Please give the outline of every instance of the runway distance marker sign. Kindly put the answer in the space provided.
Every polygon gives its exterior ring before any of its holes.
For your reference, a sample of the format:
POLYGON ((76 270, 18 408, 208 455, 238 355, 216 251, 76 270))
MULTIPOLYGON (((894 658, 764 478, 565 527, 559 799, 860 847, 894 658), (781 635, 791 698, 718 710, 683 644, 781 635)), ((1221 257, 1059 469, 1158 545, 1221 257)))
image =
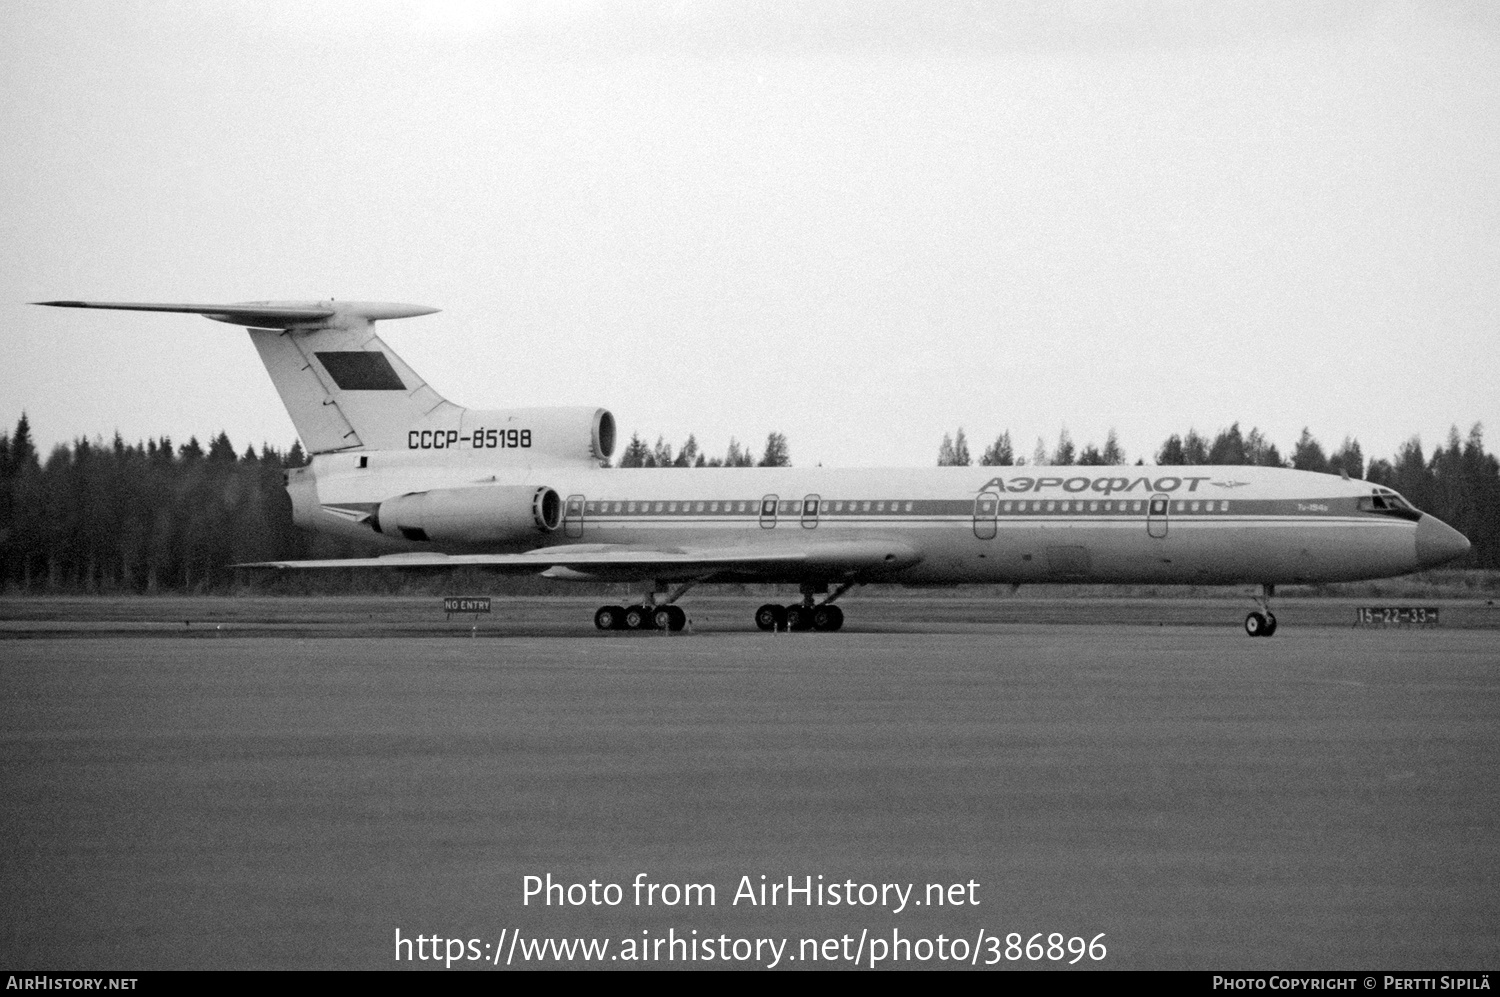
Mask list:
POLYGON ((1396 627, 1401 628, 1430 628, 1439 626, 1439 607, 1358 607, 1356 611, 1355 626, 1378 628, 1396 627))

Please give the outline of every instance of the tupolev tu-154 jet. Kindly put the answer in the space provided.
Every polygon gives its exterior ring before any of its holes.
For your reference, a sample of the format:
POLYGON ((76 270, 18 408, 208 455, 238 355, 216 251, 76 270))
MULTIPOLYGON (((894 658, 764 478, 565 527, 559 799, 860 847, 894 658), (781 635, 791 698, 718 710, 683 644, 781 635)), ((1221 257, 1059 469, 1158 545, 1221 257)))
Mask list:
POLYGON ((38 303, 59 307, 190 313, 246 327, 312 461, 286 474, 295 523, 306 529, 372 540, 390 552, 374 558, 265 562, 256 568, 471 567, 565 579, 640 582, 647 592, 636 606, 602 606, 594 616, 599 629, 681 629, 687 617, 676 601, 696 583, 719 581, 797 583, 803 596, 797 605, 762 605, 754 616, 760 629, 838 631, 844 620, 838 597, 869 581, 924 585, 1055 582, 1260 585, 1257 607, 1244 621, 1247 634, 1270 637, 1278 626, 1270 605, 1275 585, 1367 579, 1404 574, 1458 558, 1471 547, 1464 536, 1386 487, 1321 473, 1251 466, 979 467, 844 470, 813 468, 625 469, 605 467, 616 443, 616 420, 604 408, 562 407, 470 410, 443 399, 374 333, 375 321, 433 314, 433 307, 330 301, 212 305, 55 301, 38 303))

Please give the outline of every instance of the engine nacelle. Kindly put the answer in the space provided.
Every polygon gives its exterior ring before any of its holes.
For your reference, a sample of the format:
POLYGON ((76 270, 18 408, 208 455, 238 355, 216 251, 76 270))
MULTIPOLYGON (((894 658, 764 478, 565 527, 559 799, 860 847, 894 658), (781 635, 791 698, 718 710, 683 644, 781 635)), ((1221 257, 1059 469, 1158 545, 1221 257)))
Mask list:
POLYGON ((464 412, 461 425, 449 430, 415 431, 409 434, 408 447, 416 449, 460 448, 483 451, 490 455, 529 462, 603 463, 613 455, 616 441, 616 422, 607 409, 588 407, 540 407, 523 409, 469 410, 464 412))
POLYGON ((369 523, 378 532, 420 542, 479 544, 513 542, 557 529, 561 522, 563 502, 554 489, 546 486, 512 486, 493 485, 443 489, 403 495, 381 503, 369 523))

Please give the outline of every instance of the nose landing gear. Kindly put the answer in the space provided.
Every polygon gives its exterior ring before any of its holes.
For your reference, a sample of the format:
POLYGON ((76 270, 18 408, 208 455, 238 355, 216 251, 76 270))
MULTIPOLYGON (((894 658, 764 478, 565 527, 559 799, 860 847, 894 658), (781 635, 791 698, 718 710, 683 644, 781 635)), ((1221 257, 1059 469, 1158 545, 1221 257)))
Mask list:
POLYGON ((1274 593, 1274 584, 1263 584, 1261 595, 1254 600, 1263 608, 1264 612, 1256 611, 1251 613, 1247 616, 1244 624, 1247 635, 1254 637, 1270 637, 1276 632, 1277 626, 1276 616, 1270 611, 1270 600, 1274 593))

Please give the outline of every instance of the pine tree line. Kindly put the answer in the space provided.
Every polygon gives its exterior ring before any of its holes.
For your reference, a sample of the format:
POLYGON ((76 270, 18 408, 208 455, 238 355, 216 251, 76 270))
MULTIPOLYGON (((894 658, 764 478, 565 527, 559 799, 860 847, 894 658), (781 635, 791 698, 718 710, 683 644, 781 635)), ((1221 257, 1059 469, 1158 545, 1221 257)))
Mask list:
POLYGON ((617 466, 622 468, 711 467, 790 467, 791 463, 786 437, 774 431, 769 434, 761 458, 757 460, 750 449, 739 444, 736 438, 731 438, 724 458, 709 457, 701 451, 694 434, 690 434, 675 456, 671 445, 659 435, 654 447, 648 446, 635 432, 621 455, 617 466))
MULTIPOLYGON (((1057 446, 1049 453, 1043 440, 1039 438, 1031 462, 1035 465, 1088 465, 1103 466, 1124 464, 1126 460, 1114 430, 1110 430, 1102 450, 1090 442, 1080 453, 1075 446, 1068 431, 1065 427, 1060 434, 1057 446)), ((980 466, 1018 466, 1027 464, 1027 459, 1016 454, 1008 429, 999 435, 986 449, 978 462, 980 466)), ((954 437, 945 434, 939 448, 937 466, 967 466, 972 463, 965 431, 960 427, 954 437)))
POLYGON ((27 418, 23 414, 13 434, 0 434, 0 589, 68 591, 209 591, 231 581, 230 563, 310 556, 317 542, 292 525, 290 503, 283 486, 284 469, 305 463, 299 443, 283 454, 266 445, 258 454, 250 447, 239 457, 224 432, 213 439, 206 452, 196 438, 176 448, 168 437, 128 446, 117 433, 111 442, 77 440, 70 446, 59 445, 42 462, 34 447, 27 418))

